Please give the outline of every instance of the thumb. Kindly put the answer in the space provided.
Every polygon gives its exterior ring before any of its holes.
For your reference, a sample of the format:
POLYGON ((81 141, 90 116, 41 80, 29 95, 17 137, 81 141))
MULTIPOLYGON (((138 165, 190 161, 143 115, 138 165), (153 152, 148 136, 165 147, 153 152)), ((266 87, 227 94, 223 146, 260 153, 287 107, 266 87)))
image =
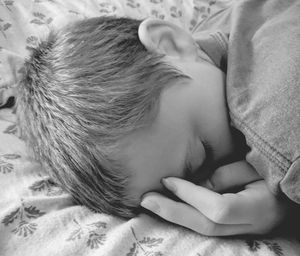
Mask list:
POLYGON ((255 181, 263 179, 250 164, 245 161, 239 161, 226 165, 222 166, 216 169, 210 177, 199 184, 199 185, 207 188, 214 191, 219 192, 225 191, 231 189, 238 187, 244 186, 255 181))

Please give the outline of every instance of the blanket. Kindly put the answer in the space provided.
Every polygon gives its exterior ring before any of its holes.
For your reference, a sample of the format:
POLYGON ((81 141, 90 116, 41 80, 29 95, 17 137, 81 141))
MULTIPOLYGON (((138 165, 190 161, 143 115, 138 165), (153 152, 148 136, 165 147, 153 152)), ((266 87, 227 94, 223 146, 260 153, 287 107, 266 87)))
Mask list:
POLYGON ((227 6, 231 1, 219 0, 105 0, 66 0, 62 1, 50 0, 0 0, 0 143, 0 256, 43 256, 49 255, 66 256, 70 255, 149 256, 160 256, 177 255, 198 256, 231 255, 296 256, 300 254, 300 242, 298 238, 281 235, 262 237, 231 237, 223 238, 207 237, 146 214, 142 214, 128 221, 107 214, 95 213, 83 206, 77 205, 68 194, 52 182, 36 161, 28 154, 28 150, 19 135, 15 120, 15 113, 13 105, 14 91, 17 85, 20 68, 30 49, 36 46, 41 38, 46 35, 50 28, 63 24, 72 20, 103 15, 127 16, 136 18, 155 17, 168 20, 180 25, 186 29, 192 31, 196 24, 210 15, 227 6))

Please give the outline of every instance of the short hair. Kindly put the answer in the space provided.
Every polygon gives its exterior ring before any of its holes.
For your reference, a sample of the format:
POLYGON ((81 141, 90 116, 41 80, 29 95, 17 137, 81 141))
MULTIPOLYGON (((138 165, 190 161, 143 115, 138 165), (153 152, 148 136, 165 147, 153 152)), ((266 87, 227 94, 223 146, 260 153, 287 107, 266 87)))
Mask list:
POLYGON ((35 157, 49 173, 50 177, 72 196, 76 202, 80 203, 97 212, 102 212, 126 218, 135 217, 139 203, 133 202, 127 192, 128 183, 130 176, 126 166, 122 166, 116 154, 120 140, 130 133, 150 123, 155 117, 155 111, 162 90, 173 81, 187 77, 164 61, 162 55, 148 51, 138 39, 138 28, 141 21, 127 18, 97 17, 74 22, 58 30, 51 31, 46 39, 42 41, 25 62, 21 81, 18 89, 17 108, 18 119, 22 134, 28 145, 33 151, 35 157))

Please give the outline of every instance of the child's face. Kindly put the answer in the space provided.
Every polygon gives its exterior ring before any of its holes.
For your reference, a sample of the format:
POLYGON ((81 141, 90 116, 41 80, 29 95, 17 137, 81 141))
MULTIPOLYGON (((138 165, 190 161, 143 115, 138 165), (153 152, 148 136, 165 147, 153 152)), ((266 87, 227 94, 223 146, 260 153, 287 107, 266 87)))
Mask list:
POLYGON ((225 77, 223 72, 210 63, 202 59, 198 48, 193 44, 194 49, 190 49, 186 55, 174 56, 174 48, 171 55, 166 54, 166 61, 190 77, 191 79, 186 82, 178 81, 177 83, 166 88, 162 93, 158 110, 158 114, 152 125, 134 132, 123 140, 122 155, 131 175, 129 192, 137 201, 143 193, 153 190, 161 190, 162 186, 160 183, 161 178, 171 176, 182 177, 184 178, 191 174, 193 178, 197 179, 202 169, 204 162, 206 166, 221 159, 232 151, 232 140, 226 107, 225 94, 225 77), (207 150, 204 141, 213 149, 213 154, 207 150), (190 165, 190 171, 187 172, 186 164, 190 165))
POLYGON ((167 176, 186 177, 186 163, 190 164, 192 173, 196 179, 197 175, 201 174, 201 167, 206 159, 211 162, 219 160, 231 151, 232 144, 226 109, 224 91, 225 87, 224 80, 224 75, 220 70, 209 63, 201 61, 190 61, 186 63, 180 62, 181 69, 193 79, 184 83, 179 83, 169 87, 162 92, 157 116, 154 122, 151 126, 132 133, 124 142, 124 150, 125 162, 132 174, 131 183, 130 194, 136 197, 140 196, 147 191, 161 189, 160 179, 167 176), (203 141, 207 142, 213 149, 213 156, 207 154, 203 141))

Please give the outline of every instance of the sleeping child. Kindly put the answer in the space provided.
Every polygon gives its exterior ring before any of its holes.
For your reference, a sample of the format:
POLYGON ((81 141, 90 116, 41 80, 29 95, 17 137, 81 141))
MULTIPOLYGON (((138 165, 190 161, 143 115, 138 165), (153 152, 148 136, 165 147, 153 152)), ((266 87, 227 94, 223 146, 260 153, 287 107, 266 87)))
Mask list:
POLYGON ((18 90, 17 111, 22 134, 36 157, 52 178, 71 194, 75 200, 93 210, 128 218, 133 217, 141 211, 139 204, 168 220, 207 235, 229 235, 251 233, 266 233, 279 224, 300 201, 299 157, 300 153, 299 133, 300 119, 299 113, 300 49, 299 45, 300 5, 297 1, 250 0, 240 1, 198 25, 193 35, 171 23, 160 20, 148 19, 141 21, 124 18, 100 17, 78 21, 50 34, 33 52, 24 65, 24 73, 18 90), (241 187, 236 193, 222 193, 233 187, 241 187))

